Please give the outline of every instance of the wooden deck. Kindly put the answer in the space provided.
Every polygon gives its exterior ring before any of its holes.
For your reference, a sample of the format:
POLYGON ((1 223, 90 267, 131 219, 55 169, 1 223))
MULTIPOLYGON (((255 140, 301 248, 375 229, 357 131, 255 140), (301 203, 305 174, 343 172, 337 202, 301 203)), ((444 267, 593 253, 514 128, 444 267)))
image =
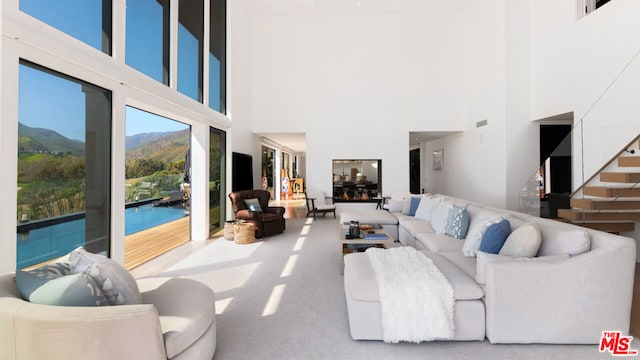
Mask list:
POLYGON ((189 230, 190 219, 189 215, 177 220, 135 233, 125 237, 125 266, 128 270, 134 268, 166 252, 190 241, 190 228, 189 230))

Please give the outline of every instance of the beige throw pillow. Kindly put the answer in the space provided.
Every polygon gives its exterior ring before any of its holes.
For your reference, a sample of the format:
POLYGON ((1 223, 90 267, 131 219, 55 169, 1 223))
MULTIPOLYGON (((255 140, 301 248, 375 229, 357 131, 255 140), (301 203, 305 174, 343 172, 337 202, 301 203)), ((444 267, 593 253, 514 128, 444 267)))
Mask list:
POLYGON ((541 244, 541 232, 537 225, 531 224, 526 224, 517 228, 511 232, 500 251, 499 250, 499 255, 526 257, 533 257, 537 254, 541 244))
POLYGON ((540 248, 537 255, 542 256, 567 253, 571 256, 580 254, 589 251, 591 248, 591 242, 589 233, 585 230, 581 229, 564 229, 559 227, 545 226, 540 226, 542 240, 540 248))

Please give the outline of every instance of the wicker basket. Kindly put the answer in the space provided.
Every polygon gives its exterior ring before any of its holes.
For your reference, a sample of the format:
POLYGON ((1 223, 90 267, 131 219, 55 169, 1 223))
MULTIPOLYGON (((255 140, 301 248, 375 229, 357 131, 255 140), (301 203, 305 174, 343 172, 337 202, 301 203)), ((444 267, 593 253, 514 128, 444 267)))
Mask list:
POLYGON ((227 221, 224 226, 224 236, 223 234, 224 239, 232 241, 234 240, 234 229, 235 221, 227 221))
POLYGON ((255 240, 255 225, 251 223, 238 223, 234 225, 234 240, 236 244, 252 244, 255 240))

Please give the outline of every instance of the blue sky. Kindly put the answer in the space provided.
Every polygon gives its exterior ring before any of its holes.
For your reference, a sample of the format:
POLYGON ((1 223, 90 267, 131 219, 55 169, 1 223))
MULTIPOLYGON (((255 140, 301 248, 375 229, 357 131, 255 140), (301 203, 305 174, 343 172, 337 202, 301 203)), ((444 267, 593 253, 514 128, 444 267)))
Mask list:
POLYGON ((157 132, 178 131, 190 127, 186 124, 163 117, 147 112, 131 107, 127 106, 126 111, 126 135, 129 136, 141 133, 157 132))
POLYGON ((84 141, 85 137, 85 100, 79 84, 44 72, 25 65, 20 65, 19 76, 19 122, 30 127, 51 129, 56 131, 67 138, 84 141))
POLYGON ((102 47, 102 0, 19 0, 21 10, 62 31, 100 50, 102 47))
MULTIPOLYGON (((25 65, 20 65, 19 80, 19 121, 25 125, 37 128, 44 128, 53 130, 68 138, 83 141, 85 137, 85 97, 80 84, 33 68, 25 65)), ((141 133, 175 131, 185 129, 189 125, 130 107, 126 107, 126 135, 133 135, 141 133)))
MULTIPOLYGON (((68 138, 84 141, 85 135, 85 99, 79 83, 40 71, 21 64, 20 68, 19 121, 27 126, 51 129, 68 138)), ((20 0, 21 10, 97 49, 101 49, 102 33, 102 0, 20 0)), ((126 49, 131 51, 132 56, 127 57, 127 63, 159 81, 162 81, 162 23, 153 20, 162 17, 162 9, 156 0, 127 0, 127 6, 136 10, 132 18, 128 17, 130 24, 144 24, 127 33, 127 41, 131 41, 131 46, 126 49), (149 56, 149 54, 160 54, 157 56, 149 56)), ((181 26, 179 37, 182 62, 179 73, 183 75, 180 84, 180 91, 197 100, 197 40, 181 26)), ((126 107, 126 136, 149 132, 161 132, 183 130, 188 125, 132 108, 126 107)))

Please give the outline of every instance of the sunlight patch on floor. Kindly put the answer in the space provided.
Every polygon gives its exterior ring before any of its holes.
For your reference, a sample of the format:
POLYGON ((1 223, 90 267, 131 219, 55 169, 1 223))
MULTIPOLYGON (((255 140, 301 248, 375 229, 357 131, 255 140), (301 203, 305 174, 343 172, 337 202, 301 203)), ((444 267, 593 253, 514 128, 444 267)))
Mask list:
POLYGON ((313 223, 314 219, 312 218, 307 218, 305 222, 305 225, 311 225, 313 223))
POLYGON ((254 274, 256 270, 262 263, 260 262, 254 262, 254 263, 215 270, 201 272, 188 276, 191 278, 197 280, 206 284, 214 290, 214 292, 218 293, 243 287, 249 278, 254 274))
POLYGON ((295 255, 291 255, 288 260, 282 272, 280 277, 283 278, 290 276, 292 274, 296 264, 297 262, 298 256, 297 254, 295 255))
POLYGON ((303 226, 303 227, 300 232, 300 235, 304 235, 302 236, 308 235, 310 229, 310 225, 307 225, 303 226))
POLYGON ((302 237, 298 238, 294 246, 293 251, 300 251, 302 248, 306 239, 306 237, 302 237))
POLYGON ((277 311, 286 287, 285 283, 274 287, 265 307, 262 314, 263 317, 269 316, 275 314, 277 311))
POLYGON ((220 315, 223 314, 226 309, 231 302, 231 301, 235 298, 231 297, 230 298, 218 300, 216 301, 215 302, 216 315, 220 315))
MULTIPOLYGON (((197 264, 209 265, 219 263, 223 263, 250 258, 253 254, 263 243, 260 241, 249 244, 235 244, 235 242, 220 238, 215 241, 215 246, 219 251, 206 251, 197 253, 192 255, 188 258, 171 267, 171 271, 186 269, 190 268, 197 264)), ((207 245, 212 247, 214 243, 207 245)))

